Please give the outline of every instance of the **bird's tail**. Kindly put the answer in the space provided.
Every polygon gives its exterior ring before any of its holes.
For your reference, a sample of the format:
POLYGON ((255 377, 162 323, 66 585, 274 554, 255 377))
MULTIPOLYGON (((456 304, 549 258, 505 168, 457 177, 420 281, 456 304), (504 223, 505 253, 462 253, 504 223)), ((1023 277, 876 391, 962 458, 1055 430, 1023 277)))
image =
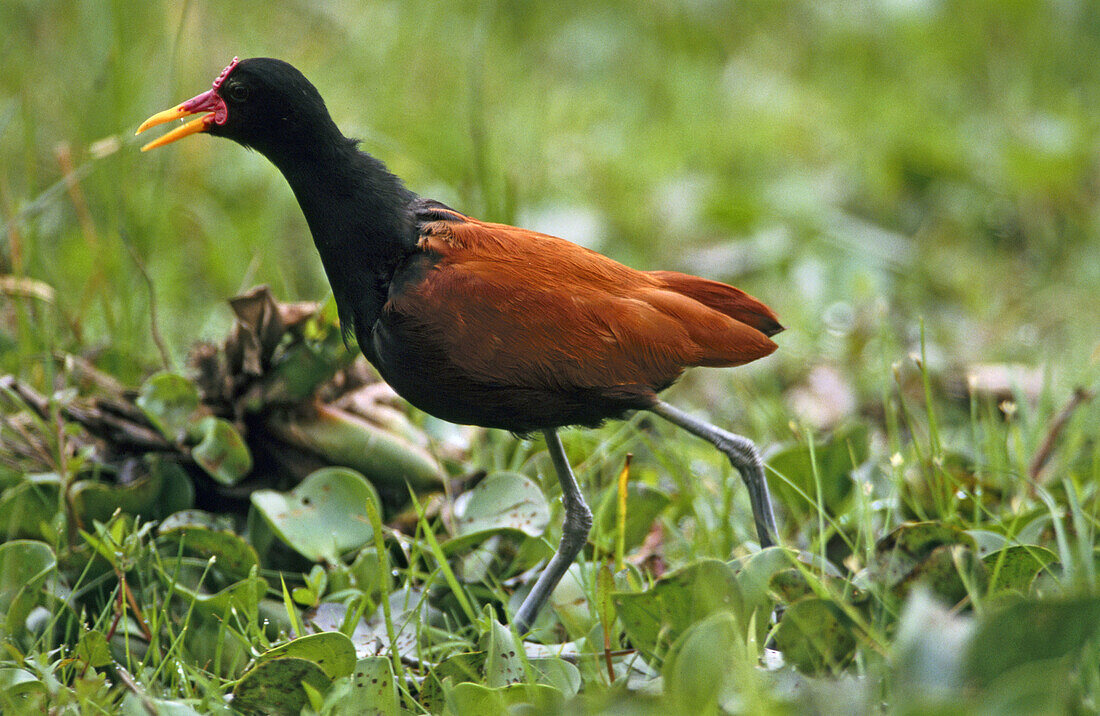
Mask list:
POLYGON ((667 289, 688 297, 754 328, 769 337, 784 330, 773 311, 759 300, 739 289, 720 282, 671 271, 649 271, 649 275, 661 282, 667 289))

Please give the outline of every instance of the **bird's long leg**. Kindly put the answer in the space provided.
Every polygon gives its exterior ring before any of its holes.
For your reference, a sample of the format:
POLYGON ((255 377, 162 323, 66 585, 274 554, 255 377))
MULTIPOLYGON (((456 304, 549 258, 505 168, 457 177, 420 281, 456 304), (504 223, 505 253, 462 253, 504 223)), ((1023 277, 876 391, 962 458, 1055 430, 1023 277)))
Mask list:
POLYGON ((756 528, 761 547, 767 547, 776 544, 777 533, 771 500, 763 469, 763 463, 756 447, 748 438, 728 432, 695 417, 663 401, 658 401, 650 410, 676 425, 709 442, 728 457, 731 463, 740 473, 748 490, 756 528))
POLYGON ((519 608, 514 620, 517 632, 521 634, 527 632, 552 592, 585 544, 592 525, 592 514, 585 501, 569 464, 559 437, 554 429, 543 430, 551 458, 562 489, 562 498, 565 515, 561 541, 558 549, 519 608))

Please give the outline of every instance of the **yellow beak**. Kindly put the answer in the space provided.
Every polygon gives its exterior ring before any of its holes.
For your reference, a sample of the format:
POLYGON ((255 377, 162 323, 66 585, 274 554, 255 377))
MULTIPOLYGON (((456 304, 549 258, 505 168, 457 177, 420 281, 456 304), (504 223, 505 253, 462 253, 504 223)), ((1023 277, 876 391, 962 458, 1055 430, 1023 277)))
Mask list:
POLYGON ((215 90, 209 90, 173 108, 154 114, 141 124, 135 134, 139 134, 152 127, 203 112, 210 113, 190 121, 142 147, 143 152, 174 142, 189 135, 206 131, 214 123, 224 123, 227 113, 225 104, 215 90))

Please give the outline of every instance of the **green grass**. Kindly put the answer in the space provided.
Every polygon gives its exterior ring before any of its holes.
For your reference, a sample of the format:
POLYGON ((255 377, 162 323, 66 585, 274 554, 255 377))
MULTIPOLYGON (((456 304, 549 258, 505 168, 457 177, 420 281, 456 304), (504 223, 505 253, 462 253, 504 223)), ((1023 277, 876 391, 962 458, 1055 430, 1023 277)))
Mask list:
MULTIPOLYGON (((803 562, 758 553, 738 476, 707 446, 646 417, 564 435, 569 456, 593 505, 611 495, 628 451, 631 479, 667 496, 645 561, 615 576, 614 593, 633 593, 654 584, 659 572, 733 559, 744 609, 692 612, 658 639, 598 587, 597 565, 614 557, 615 539, 596 545, 575 580, 582 607, 557 609, 535 636, 547 643, 577 642, 580 695, 523 662, 523 692, 455 690, 464 653, 510 670, 491 616, 515 598, 516 577, 555 543, 561 510, 552 500, 548 534, 484 549, 496 561, 475 580, 471 557, 444 554, 449 525, 424 496, 402 529, 328 567, 323 586, 260 550, 259 581, 226 576, 192 554, 174 553, 129 516, 100 527, 120 544, 93 559, 98 537, 77 534, 62 496, 91 456, 68 454, 54 420, 33 421, 5 394, 3 437, 20 428, 41 437, 51 481, 0 468, 0 502, 37 499, 52 522, 6 530, 50 551, 9 539, 11 560, 41 565, 42 574, 0 573, 0 606, 32 609, 31 623, 4 623, 0 673, 66 712, 109 713, 162 698, 217 712, 249 664, 284 637, 306 603, 282 600, 280 578, 306 602, 340 604, 346 631, 394 595, 428 593, 432 619, 395 601, 374 635, 411 634, 404 661, 383 648, 369 668, 421 678, 434 669, 452 711, 487 698, 552 699, 534 683, 554 683, 574 709, 643 711, 690 703, 702 710, 765 712, 845 703, 853 710, 1093 710, 1100 695, 1095 619, 1100 407, 1087 399, 1070 414, 1037 481, 1030 468, 1074 390, 1100 385, 1100 183, 1100 8, 1085 1, 564 3, 176 4, 2 2, 0 80, 0 367, 48 395, 96 391, 57 356, 76 354, 133 388, 159 367, 181 368, 194 341, 221 341, 233 320, 224 298, 263 282, 282 300, 322 300, 328 291, 303 219, 283 179, 261 156, 199 136, 143 156, 132 133, 142 118, 202 91, 233 56, 273 55, 294 62, 319 87, 339 125, 419 191, 486 219, 517 222, 585 243, 636 267, 679 269, 735 283, 774 306, 787 328, 776 355, 740 370, 693 371, 667 397, 759 442, 769 462, 786 545, 802 551, 803 562), (882 544, 895 527, 929 521, 939 550, 910 557, 932 592, 902 590, 882 544), (973 564, 1008 545, 1055 560, 1033 583, 1002 583, 1008 552, 981 569, 973 564), (1008 378, 999 391, 967 390, 975 365, 1019 363, 1035 376, 1008 378), (200 581, 212 592, 240 585, 219 611, 178 591, 200 581), (620 678, 608 684, 601 627, 610 607, 618 620, 608 636, 620 678), (772 672, 758 666, 765 644, 783 645, 788 665, 772 672), (838 626, 824 636, 797 621, 800 611, 838 626), (123 574, 153 638, 147 643, 118 575, 123 574), (1013 632, 997 620, 1013 616, 1049 629, 1013 632), (772 603, 787 605, 786 627, 768 627, 772 603), (1000 628, 1024 646, 996 640, 1000 628)), ((452 476, 515 470, 557 494, 542 443, 485 432, 445 462, 452 476)), ((397 680, 402 707, 428 708, 423 692, 397 680)), ((315 694, 314 712, 333 707, 344 684, 315 694)), ((475 682, 501 687, 478 665, 475 682)))

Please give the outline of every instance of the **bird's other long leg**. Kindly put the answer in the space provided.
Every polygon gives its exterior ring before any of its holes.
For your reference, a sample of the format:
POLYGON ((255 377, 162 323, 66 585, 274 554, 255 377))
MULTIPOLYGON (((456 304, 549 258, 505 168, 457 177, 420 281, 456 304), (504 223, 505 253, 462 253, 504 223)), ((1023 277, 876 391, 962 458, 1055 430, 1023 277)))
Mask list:
POLYGON ((697 418, 663 401, 658 401, 650 410, 676 425, 709 442, 728 457, 731 463, 740 473, 748 490, 756 528, 761 547, 776 545, 777 532, 772 505, 760 455, 755 445, 747 438, 721 429, 697 418))
POLYGON ((517 612, 514 621, 517 632, 522 634, 529 630, 547 600, 587 541, 593 518, 590 510, 585 501, 569 464, 559 437, 554 429, 543 430, 551 458, 561 486, 565 517, 560 545, 517 612))

